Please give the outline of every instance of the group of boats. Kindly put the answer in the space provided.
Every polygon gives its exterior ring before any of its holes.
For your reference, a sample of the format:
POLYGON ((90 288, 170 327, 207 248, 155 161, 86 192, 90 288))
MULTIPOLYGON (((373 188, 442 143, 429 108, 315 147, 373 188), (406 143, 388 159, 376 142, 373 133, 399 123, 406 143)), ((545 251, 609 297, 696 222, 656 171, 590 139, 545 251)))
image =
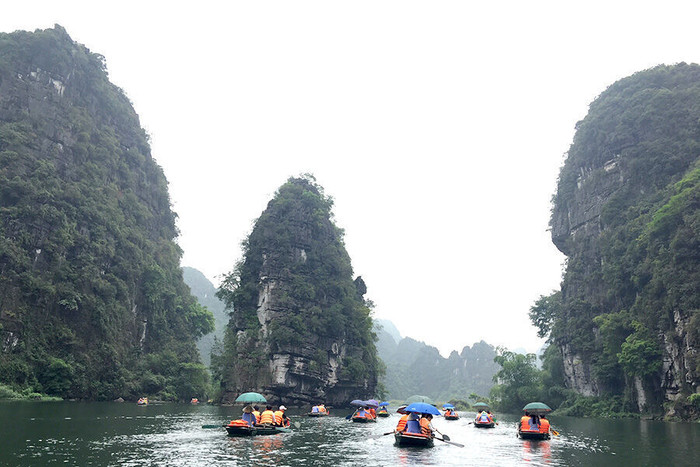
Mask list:
MULTIPOLYGON (((403 416, 396 429, 380 436, 393 434, 396 446, 432 447, 436 439, 443 442, 463 447, 461 444, 452 442, 448 436, 433 429, 430 423, 433 415, 441 415, 447 420, 458 420, 460 416, 452 404, 444 404, 442 408, 444 413, 432 404, 423 402, 416 402, 401 406, 395 411, 403 416), (435 436, 436 431, 443 437, 435 436)), ((546 404, 535 402, 526 405, 523 409, 525 413, 518 428, 518 436, 523 439, 540 440, 550 439, 550 426, 545 417, 551 410, 546 404)), ((289 419, 284 416, 284 420, 275 424, 259 424, 251 417, 247 405, 241 418, 224 425, 229 436, 244 436, 269 435, 291 431, 289 419)), ((388 403, 371 400, 355 400, 350 403, 357 407, 346 419, 356 423, 372 423, 377 421, 377 417, 389 417, 388 403)), ((498 424, 488 405, 480 401, 473 406, 477 413, 475 419, 469 423, 476 428, 495 428, 498 424)), ((235 402, 248 403, 267 403, 263 395, 256 393, 244 393, 235 402)), ((327 417, 331 411, 323 404, 313 406, 306 416, 311 417, 327 417)), ((301 426, 297 421, 295 427, 301 426)))

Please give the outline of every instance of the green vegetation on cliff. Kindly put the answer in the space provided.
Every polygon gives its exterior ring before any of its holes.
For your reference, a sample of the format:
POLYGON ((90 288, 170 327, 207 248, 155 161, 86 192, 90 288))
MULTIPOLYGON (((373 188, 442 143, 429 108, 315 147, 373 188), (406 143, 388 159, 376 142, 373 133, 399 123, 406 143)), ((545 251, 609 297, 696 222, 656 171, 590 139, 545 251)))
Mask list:
POLYGON ((244 243, 244 258, 225 279, 218 294, 233 314, 225 336, 223 354, 213 358, 212 364, 226 391, 238 391, 267 388, 282 393, 284 385, 292 385, 306 394, 323 388, 329 394, 339 387, 361 387, 370 395, 375 389, 380 368, 372 331, 371 302, 365 300, 366 286, 359 276, 354 281, 350 258, 343 244, 343 231, 332 223, 332 199, 326 196, 311 176, 290 178, 277 192, 257 221, 251 233, 244 243), (275 355, 296 360, 298 364, 275 367, 275 372, 285 374, 286 381, 275 381, 271 372, 271 360, 275 355))
POLYGON ((567 381, 574 388, 581 387, 601 397, 618 398, 622 410, 660 412, 665 408, 677 416, 693 416, 687 397, 697 391, 700 372, 700 315, 700 116, 700 66, 681 64, 648 69, 613 84, 593 102, 585 119, 578 124, 576 135, 561 173, 552 216, 553 240, 568 257, 561 292, 542 298, 530 313, 533 321, 569 361, 567 381))
POLYGON ((194 340, 213 329, 213 316, 190 295, 179 267, 181 252, 174 240, 177 234, 164 174, 151 156, 148 139, 124 93, 108 81, 103 58, 73 42, 61 26, 45 30, 0 35, 0 382, 18 391, 24 389, 69 398, 96 399, 135 398, 144 394, 166 399, 187 399, 204 393, 208 376, 198 359, 194 340))

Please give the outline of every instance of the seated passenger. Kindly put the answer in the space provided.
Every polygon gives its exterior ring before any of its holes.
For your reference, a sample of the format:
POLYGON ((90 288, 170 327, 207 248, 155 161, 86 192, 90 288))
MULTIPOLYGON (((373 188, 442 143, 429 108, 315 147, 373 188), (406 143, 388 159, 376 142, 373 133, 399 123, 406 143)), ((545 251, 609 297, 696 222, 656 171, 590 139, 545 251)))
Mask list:
POLYGON ((404 431, 406 426, 407 421, 410 415, 409 413, 405 413, 400 419, 395 430, 395 431, 400 432, 404 431))
POLYGON ((421 434, 421 426, 418 414, 414 413, 411 413, 408 418, 403 432, 408 433, 421 434))
POLYGON ((420 418, 421 434, 432 437, 434 429, 431 424, 432 416, 431 414, 425 414, 420 418))

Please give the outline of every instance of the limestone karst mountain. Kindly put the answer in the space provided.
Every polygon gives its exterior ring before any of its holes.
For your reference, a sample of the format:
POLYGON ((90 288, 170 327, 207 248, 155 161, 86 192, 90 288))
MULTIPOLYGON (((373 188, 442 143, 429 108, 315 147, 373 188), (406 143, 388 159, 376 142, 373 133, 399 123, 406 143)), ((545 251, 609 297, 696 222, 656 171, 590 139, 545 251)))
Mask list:
POLYGON ((175 241, 177 233, 164 173, 151 156, 148 138, 126 95, 108 80, 104 58, 75 43, 61 26, 50 29, 0 35, 0 382, 18 390, 84 399, 137 398, 142 395, 185 400, 204 394, 208 377, 195 349, 195 339, 212 330, 212 316, 197 304, 183 281, 179 263, 181 252, 175 241))
POLYGON ((550 309, 536 317, 543 333, 551 332, 551 340, 560 349, 568 386, 585 395, 615 397, 621 402, 618 410, 655 412, 684 417, 698 408, 689 403, 689 396, 698 392, 700 369, 700 71, 700 66, 684 64, 661 66, 637 73, 613 84, 592 103, 588 114, 577 126, 576 134, 559 177, 551 221, 553 242, 568 258, 560 295, 554 295, 550 309))
POLYGON ((354 278, 350 259, 343 243, 343 231, 332 222, 332 201, 311 176, 290 179, 282 185, 259 218, 244 245, 244 258, 226 278, 219 293, 232 312, 221 357, 212 359, 216 374, 221 376, 224 402, 232 400, 239 393, 249 391, 261 392, 274 401, 282 401, 286 404, 308 404, 320 401, 333 405, 342 405, 353 399, 374 396, 380 364, 377 359, 369 303, 364 298, 367 289, 361 277, 354 278))

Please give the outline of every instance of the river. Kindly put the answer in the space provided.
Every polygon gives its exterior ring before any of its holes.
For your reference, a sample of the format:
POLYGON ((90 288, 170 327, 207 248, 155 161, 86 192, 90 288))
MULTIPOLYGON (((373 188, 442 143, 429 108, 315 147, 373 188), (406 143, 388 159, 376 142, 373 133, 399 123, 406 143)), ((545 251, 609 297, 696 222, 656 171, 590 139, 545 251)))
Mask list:
POLYGON ((32 466, 55 465, 82 466, 238 466, 255 465, 294 466, 342 466, 433 465, 437 466, 534 465, 565 466, 574 465, 616 466, 625 465, 697 465, 700 452, 700 424, 634 420, 583 419, 551 416, 552 426, 561 434, 548 441, 524 441, 516 437, 517 415, 498 415, 499 425, 493 429, 476 429, 468 423, 474 412, 462 412, 460 421, 448 421, 436 416, 433 425, 454 442, 464 444, 463 448, 437 441, 433 449, 394 447, 393 436, 381 436, 393 429, 398 420, 398 414, 366 425, 349 422, 343 417, 350 412, 342 412, 320 419, 305 417, 292 409, 287 413, 298 426, 291 433, 245 438, 229 438, 223 428, 202 428, 224 423, 240 415, 240 407, 154 403, 143 407, 130 403, 28 402, 1 402, 0 407, 0 466, 32 466))

